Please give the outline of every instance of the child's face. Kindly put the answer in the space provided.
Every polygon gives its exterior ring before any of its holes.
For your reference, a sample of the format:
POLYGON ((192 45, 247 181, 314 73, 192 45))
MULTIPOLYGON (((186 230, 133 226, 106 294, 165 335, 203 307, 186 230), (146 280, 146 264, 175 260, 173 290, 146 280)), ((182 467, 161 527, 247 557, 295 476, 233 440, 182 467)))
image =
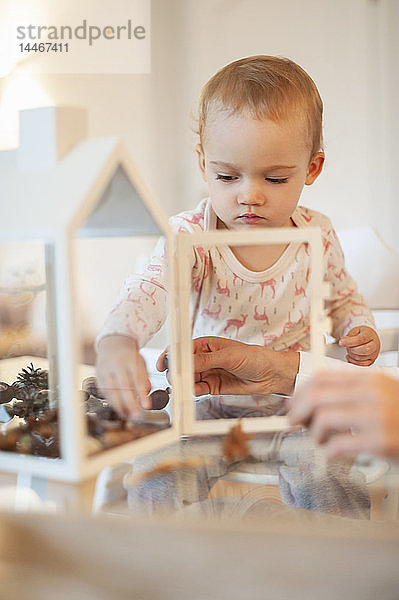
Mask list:
POLYGON ((213 209, 221 222, 220 226, 235 230, 248 229, 255 227, 277 227, 294 226, 290 218, 296 208, 303 186, 312 184, 321 171, 324 160, 323 152, 310 157, 307 133, 304 124, 298 119, 276 123, 268 119, 257 120, 243 114, 231 115, 219 111, 211 115, 206 127, 204 146, 197 148, 200 168, 204 179, 207 183, 213 209))

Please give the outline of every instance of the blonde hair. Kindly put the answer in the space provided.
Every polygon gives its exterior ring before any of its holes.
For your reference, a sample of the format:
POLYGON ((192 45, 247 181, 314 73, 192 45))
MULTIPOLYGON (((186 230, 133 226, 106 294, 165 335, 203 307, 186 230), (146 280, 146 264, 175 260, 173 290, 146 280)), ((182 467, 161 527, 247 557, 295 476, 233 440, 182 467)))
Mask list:
POLYGON ((244 112, 257 119, 268 118, 276 122, 300 115, 305 121, 308 132, 312 155, 323 149, 322 123, 323 104, 316 86, 312 79, 299 65, 287 58, 263 55, 257 55, 237 60, 220 69, 204 86, 200 97, 198 115, 198 133, 202 145, 204 140, 206 125, 210 112, 214 110, 227 110, 232 114, 244 112))

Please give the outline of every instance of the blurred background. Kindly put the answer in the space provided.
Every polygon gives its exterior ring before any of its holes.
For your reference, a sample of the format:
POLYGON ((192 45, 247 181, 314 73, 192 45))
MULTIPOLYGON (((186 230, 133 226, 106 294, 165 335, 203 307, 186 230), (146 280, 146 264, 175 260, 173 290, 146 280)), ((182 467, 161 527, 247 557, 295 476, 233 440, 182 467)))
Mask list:
MULTIPOLYGON (((397 99, 399 95, 399 2, 394 0, 222 0, 151 0, 151 73, 126 75, 22 75, 17 65, 0 68, 0 150, 18 146, 18 110, 53 105, 69 105, 87 108, 89 117, 89 136, 121 136, 125 141, 133 159, 155 197, 168 215, 193 207, 207 193, 198 171, 194 150, 197 139, 194 134, 196 105, 202 86, 216 70, 231 61, 251 54, 271 54, 289 57, 300 64, 312 76, 320 91, 325 107, 324 131, 326 160, 324 172, 315 184, 303 192, 302 203, 328 214, 338 229, 372 224, 388 244, 399 251, 399 239, 397 235, 399 182, 397 177, 399 122, 397 99)), ((104 305, 108 306, 118 287, 116 282, 106 286, 104 305)), ((130 266, 119 265, 118 272, 129 272, 130 266)), ((0 7, 7 10, 8 0, 1 0, 0 7)), ((32 4, 26 0, 27 10, 33 10, 32 4)), ((102 307, 97 322, 105 311, 102 307)))

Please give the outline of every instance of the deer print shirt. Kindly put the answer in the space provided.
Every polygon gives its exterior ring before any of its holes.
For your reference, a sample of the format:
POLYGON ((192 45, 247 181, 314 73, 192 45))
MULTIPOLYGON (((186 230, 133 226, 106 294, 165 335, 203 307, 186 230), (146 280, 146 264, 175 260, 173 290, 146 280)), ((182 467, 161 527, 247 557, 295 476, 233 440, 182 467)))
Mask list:
MULTIPOLYGON (((310 346, 309 302, 310 288, 310 258, 307 243, 290 243, 276 262, 264 272, 253 272, 243 266, 227 246, 208 248, 194 247, 191 258, 193 306, 195 306, 193 321, 193 337, 212 335, 236 339, 245 342, 270 346, 276 350, 308 350, 310 346)), ((117 303, 112 310, 98 339, 110 334, 121 334, 135 337, 142 348, 165 322, 167 308, 167 265, 164 240, 161 239, 149 264, 144 268, 142 273, 129 276, 122 287, 117 303)), ((374 328, 373 318, 362 296, 357 293, 355 283, 346 270, 342 251, 337 237, 329 219, 318 212, 299 206, 291 217, 297 227, 318 226, 322 229, 324 278, 330 283, 331 296, 327 307, 333 326, 333 336, 338 339, 355 326, 366 325, 374 328)), ((170 218, 170 224, 175 232, 192 232, 216 230, 216 217, 209 200, 205 198, 195 210, 181 213, 170 218)))

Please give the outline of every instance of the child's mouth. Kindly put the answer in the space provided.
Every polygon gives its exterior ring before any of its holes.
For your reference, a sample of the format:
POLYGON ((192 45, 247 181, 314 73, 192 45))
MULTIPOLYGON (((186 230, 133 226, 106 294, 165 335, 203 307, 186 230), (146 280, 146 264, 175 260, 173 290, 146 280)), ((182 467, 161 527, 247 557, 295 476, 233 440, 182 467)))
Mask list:
POLYGON ((262 220, 264 220, 263 217, 250 213, 246 213, 248 214, 240 215, 238 218, 239 221, 249 224, 252 223, 256 223, 262 220))

